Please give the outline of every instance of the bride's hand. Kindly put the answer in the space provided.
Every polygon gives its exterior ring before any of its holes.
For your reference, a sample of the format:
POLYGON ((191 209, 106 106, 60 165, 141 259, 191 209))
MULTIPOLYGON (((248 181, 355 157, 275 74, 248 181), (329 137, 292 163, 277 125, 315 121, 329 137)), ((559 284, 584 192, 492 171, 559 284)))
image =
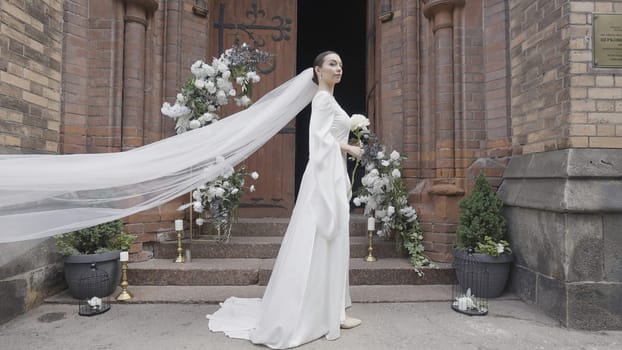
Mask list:
POLYGON ((359 159, 360 160, 363 153, 363 149, 360 147, 352 145, 351 144, 349 148, 347 151, 348 153, 357 159, 359 159))

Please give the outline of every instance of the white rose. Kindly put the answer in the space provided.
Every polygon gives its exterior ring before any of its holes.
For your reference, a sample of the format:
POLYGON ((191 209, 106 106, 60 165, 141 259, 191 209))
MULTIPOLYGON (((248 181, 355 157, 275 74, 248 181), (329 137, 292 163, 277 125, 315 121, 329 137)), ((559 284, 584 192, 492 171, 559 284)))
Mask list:
POLYGON ((215 196, 220 197, 221 197, 225 194, 225 190, 223 188, 219 187, 214 190, 214 192, 215 196))
POLYGON ((237 93, 235 89, 230 89, 229 92, 229 96, 232 96, 233 97, 237 95, 237 93))
POLYGON ((377 159, 383 159, 385 156, 384 152, 380 151, 377 154, 377 159))
POLYGON ((394 161, 396 161, 400 159, 400 154, 396 151, 394 150, 390 155, 390 159, 394 161))
POLYGON ((205 76, 205 71, 202 67, 206 64, 201 60, 197 60, 193 65, 192 63, 191 70, 192 74, 196 76, 198 78, 204 78, 205 76))
POLYGON ((199 89, 202 89, 206 87, 206 83, 205 80, 201 79, 196 79, 194 83, 194 86, 199 89))
POLYGON ((189 127, 192 129, 196 129, 201 127, 201 122, 198 120, 191 120, 189 123, 189 127))
POLYGON ((351 127, 351 131, 355 132, 356 131, 360 129, 361 130, 366 130, 367 128, 370 124, 369 120, 363 115, 359 114, 353 114, 350 118, 351 127))
POLYGON ((360 206, 361 205, 361 201, 359 197, 357 197, 353 199, 353 203, 357 206, 360 206))
POLYGON ((259 178, 259 174, 255 171, 250 174, 250 175, 252 179, 257 180, 259 178))
POLYGON ((381 163, 382 166, 387 167, 390 165, 390 162, 386 160, 382 160, 381 163))
POLYGON ((401 177, 401 173, 400 173, 399 169, 395 169, 393 170, 391 175, 395 178, 399 178, 401 177))
POLYGON ((250 98, 245 95, 241 96, 243 97, 237 98, 235 100, 237 105, 243 107, 244 107, 248 106, 251 102, 250 98))
POLYGON ((239 189, 235 188, 231 191, 231 194, 235 195, 236 194, 239 192, 239 189))
POLYGON ((388 206, 387 210, 387 214, 388 216, 392 216, 395 212, 395 207, 391 206, 388 206))
POLYGON ((178 93, 176 96, 176 102, 182 105, 184 105, 186 101, 184 96, 182 95, 184 94, 178 93))
POLYGON ((202 212, 204 208, 203 207, 201 203, 201 202, 196 201, 198 202, 194 202, 193 206, 193 210, 196 212, 202 212))
POLYGON ((256 72, 252 71, 251 71, 246 74, 246 77, 248 80, 253 82, 256 83, 260 81, 260 77, 256 72))
POLYGON ((200 218, 197 218, 196 221, 195 221, 198 226, 200 226, 204 224, 204 219, 200 218))
POLYGON ((232 73, 228 70, 224 72, 223 71, 222 78, 228 80, 230 78, 231 74, 232 73))
POLYGON ((255 186, 253 185, 251 185, 249 189, 251 193, 252 192, 255 192, 255 186))
POLYGON ((205 65, 204 70, 208 76, 212 77, 213 76, 216 74, 216 70, 211 66, 209 65, 205 65))

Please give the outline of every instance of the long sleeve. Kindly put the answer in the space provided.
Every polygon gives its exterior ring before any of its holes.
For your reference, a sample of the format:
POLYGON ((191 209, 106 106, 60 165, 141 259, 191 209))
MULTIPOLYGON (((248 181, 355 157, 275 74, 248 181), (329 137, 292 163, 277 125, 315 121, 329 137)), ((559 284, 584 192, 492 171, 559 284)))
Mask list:
POLYGON ((319 233, 328 240, 332 240, 338 233, 347 230, 349 205, 347 199, 346 172, 344 158, 341 151, 339 143, 331 133, 331 128, 335 113, 335 103, 327 92, 319 92, 313 100, 309 136, 309 163, 312 168, 317 192, 313 198, 310 207, 314 214, 318 225, 319 233))

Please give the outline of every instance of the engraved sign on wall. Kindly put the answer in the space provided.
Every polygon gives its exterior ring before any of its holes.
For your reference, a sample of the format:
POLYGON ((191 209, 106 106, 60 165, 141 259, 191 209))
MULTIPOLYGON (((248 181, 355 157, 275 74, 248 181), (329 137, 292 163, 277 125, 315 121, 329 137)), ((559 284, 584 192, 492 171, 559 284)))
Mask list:
POLYGON ((593 57, 594 67, 603 68, 601 67, 618 68, 622 68, 622 14, 609 14, 595 13, 593 16, 593 57))

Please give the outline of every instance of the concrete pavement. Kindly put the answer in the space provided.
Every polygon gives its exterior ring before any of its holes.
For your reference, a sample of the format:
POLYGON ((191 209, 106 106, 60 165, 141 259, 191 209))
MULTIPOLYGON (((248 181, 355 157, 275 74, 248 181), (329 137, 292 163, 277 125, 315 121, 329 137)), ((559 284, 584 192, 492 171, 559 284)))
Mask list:
MULTIPOLYGON (((300 350, 327 349, 409 349, 460 350, 483 349, 589 349, 593 350, 622 349, 622 331, 587 332, 562 328, 558 324, 529 305, 517 300, 506 299, 489 301, 489 316, 471 317, 459 314, 450 309, 448 302, 372 303, 355 303, 348 313, 363 320, 362 326, 351 330, 344 330, 340 339, 333 341, 323 339, 301 346, 300 350)), ((93 317, 78 316, 77 305, 61 304, 45 304, 0 327, 0 350, 56 349, 61 350, 109 349, 148 350, 195 349, 199 350, 224 349, 267 349, 245 341, 229 339, 221 333, 212 333, 208 330, 205 315, 215 311, 218 306, 210 304, 113 304, 109 312, 93 317)))

